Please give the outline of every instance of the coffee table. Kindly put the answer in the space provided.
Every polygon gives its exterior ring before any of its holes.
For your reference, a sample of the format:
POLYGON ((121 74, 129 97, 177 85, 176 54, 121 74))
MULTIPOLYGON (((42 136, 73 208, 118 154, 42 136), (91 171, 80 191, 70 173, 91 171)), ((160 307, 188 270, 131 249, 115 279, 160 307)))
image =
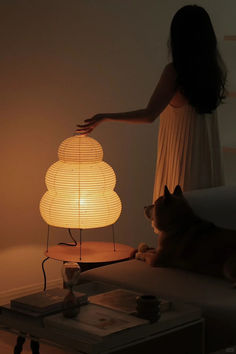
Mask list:
MULTIPOLYGON (((140 328, 124 329, 122 335, 118 334, 113 335, 113 340, 108 341, 78 334, 60 327, 50 326, 50 318, 55 315, 44 317, 34 317, 17 312, 13 310, 8 306, 1 306, 0 322, 1 326, 4 326, 6 330, 15 331, 19 334, 28 334, 36 341, 45 341, 68 349, 68 351, 80 354, 106 354, 110 353, 117 354, 159 353, 164 354, 204 354, 204 321, 201 316, 201 313, 199 309, 186 304, 176 303, 173 309, 163 313, 159 321, 151 324, 147 322, 140 332, 140 328)), ((83 311, 83 306, 80 310, 83 311)))

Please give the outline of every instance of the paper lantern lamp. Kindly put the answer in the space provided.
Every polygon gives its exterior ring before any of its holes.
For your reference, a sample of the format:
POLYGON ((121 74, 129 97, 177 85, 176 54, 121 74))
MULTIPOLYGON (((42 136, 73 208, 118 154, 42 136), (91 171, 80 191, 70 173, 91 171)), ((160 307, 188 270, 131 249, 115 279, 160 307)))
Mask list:
POLYGON ((94 139, 86 135, 76 135, 63 141, 59 147, 58 154, 59 160, 50 166, 46 174, 45 182, 48 190, 43 196, 40 202, 40 212, 42 217, 48 225, 65 228, 75 228, 84 229, 104 227, 115 223, 119 217, 121 212, 121 201, 114 189, 116 182, 116 177, 112 167, 103 161, 103 151, 101 145, 94 139))

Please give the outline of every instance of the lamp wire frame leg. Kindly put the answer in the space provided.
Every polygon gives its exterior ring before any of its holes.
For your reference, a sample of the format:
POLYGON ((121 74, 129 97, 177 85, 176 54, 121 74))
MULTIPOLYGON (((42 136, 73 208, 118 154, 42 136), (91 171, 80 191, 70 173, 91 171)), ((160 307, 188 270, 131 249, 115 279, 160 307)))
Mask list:
POLYGON ((80 262, 82 258, 82 229, 80 229, 80 262))
MULTIPOLYGON (((43 275, 44 281, 44 286, 43 290, 46 291, 47 285, 46 274, 44 266, 44 264, 49 258, 50 257, 46 257, 42 262, 41 266, 42 266, 43 275)), ((46 248, 46 252, 48 252, 49 245, 50 231, 50 226, 48 223, 47 234, 46 248)))
POLYGON ((112 224, 112 228, 113 242, 113 249, 115 253, 116 250, 115 235, 114 225, 115 224, 112 224))
POLYGON ((48 223, 47 237, 47 240, 46 249, 48 253, 49 242, 50 230, 50 226, 48 223))

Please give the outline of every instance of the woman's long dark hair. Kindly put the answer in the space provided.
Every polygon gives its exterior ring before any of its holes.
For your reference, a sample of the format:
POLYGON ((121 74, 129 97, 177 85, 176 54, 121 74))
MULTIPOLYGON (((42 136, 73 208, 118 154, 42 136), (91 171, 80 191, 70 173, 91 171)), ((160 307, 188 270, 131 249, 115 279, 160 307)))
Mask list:
POLYGON ((180 90, 187 99, 190 105, 194 107, 199 114, 210 113, 215 110, 225 97, 225 92, 226 70, 217 48, 217 42, 215 34, 209 15, 203 8, 196 5, 187 5, 178 10, 174 16, 171 24, 170 35, 170 43, 174 67, 177 73, 177 82, 180 90))

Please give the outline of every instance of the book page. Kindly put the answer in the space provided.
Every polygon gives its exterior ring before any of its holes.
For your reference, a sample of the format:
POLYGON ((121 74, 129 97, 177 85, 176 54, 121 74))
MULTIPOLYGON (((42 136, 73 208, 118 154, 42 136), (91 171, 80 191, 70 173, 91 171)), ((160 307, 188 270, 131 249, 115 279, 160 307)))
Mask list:
POLYGON ((130 314, 135 313, 136 311, 136 297, 140 294, 135 292, 122 289, 116 289, 112 291, 111 291, 101 294, 89 297, 89 302, 93 303, 114 309, 130 314))
MULTIPOLYGON (((140 293, 125 289, 116 289, 111 291, 104 293, 92 296, 89 297, 89 302, 102 306, 123 312, 129 314, 134 314, 137 312, 136 307, 137 305, 136 300, 136 296, 141 295, 140 293)), ((160 308, 161 312, 167 311, 171 309, 171 304, 170 300, 160 299, 160 308)))
POLYGON ((62 330, 68 330, 71 332, 85 334, 92 336, 104 337, 108 335, 122 331, 128 328, 137 327, 135 326, 145 325, 149 323, 149 321, 145 320, 109 309, 105 308, 93 304, 89 304, 82 307, 80 312, 78 316, 72 319, 64 318, 62 314, 60 314, 49 316, 45 319, 45 324, 51 327, 59 328, 62 330))

